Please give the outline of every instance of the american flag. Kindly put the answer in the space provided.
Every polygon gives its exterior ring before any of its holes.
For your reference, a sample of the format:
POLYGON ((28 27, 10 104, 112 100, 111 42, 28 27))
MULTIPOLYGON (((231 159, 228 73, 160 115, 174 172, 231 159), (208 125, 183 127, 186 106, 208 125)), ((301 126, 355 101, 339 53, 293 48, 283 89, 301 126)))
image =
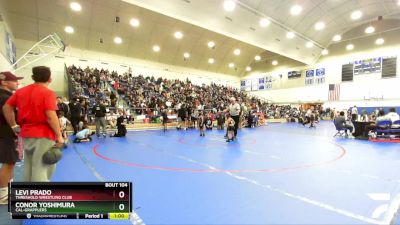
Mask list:
POLYGON ((334 101, 339 100, 340 96, 340 84, 329 84, 328 99, 330 101, 334 101))

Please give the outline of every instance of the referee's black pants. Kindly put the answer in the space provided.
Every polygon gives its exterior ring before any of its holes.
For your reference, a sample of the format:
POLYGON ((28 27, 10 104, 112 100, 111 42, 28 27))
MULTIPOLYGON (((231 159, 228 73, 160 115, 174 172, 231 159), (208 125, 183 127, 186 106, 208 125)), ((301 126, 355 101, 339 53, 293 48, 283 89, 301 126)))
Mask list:
POLYGON ((237 134, 237 133, 239 125, 239 120, 240 116, 238 115, 236 116, 231 116, 234 121, 235 121, 234 130, 234 135, 236 138, 237 134))

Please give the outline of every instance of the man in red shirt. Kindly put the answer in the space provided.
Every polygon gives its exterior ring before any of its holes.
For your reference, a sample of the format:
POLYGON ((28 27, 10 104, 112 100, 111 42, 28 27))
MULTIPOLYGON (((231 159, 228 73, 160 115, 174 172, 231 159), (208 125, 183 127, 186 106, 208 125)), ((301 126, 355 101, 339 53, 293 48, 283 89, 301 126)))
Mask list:
POLYGON ((51 75, 50 68, 42 66, 32 68, 34 84, 29 85, 16 91, 14 95, 9 98, 3 108, 4 114, 9 124, 15 132, 19 131, 19 127, 15 120, 14 109, 18 108, 18 116, 17 114, 18 124, 22 127, 19 135, 23 138, 24 156, 24 181, 49 181, 55 170, 55 164, 49 165, 43 163, 43 156, 45 152, 52 148, 56 140, 59 148, 64 142, 60 130, 59 122, 56 113, 57 108, 56 101, 56 94, 47 87, 51 81, 51 75))

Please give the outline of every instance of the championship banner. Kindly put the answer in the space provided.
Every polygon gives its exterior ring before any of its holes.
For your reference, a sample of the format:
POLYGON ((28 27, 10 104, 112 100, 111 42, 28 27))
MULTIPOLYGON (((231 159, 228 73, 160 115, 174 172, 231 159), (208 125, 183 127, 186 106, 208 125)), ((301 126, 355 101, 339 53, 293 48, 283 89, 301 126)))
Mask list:
POLYGON ((258 91, 259 85, 259 79, 252 79, 251 81, 252 83, 251 90, 254 91, 258 91))
POLYGON ((261 90, 265 90, 265 78, 259 78, 259 88, 257 89, 261 90))
POLYGON ((272 76, 266 76, 265 79, 265 89, 267 90, 271 90, 272 88, 272 76))
POLYGON ((246 87, 246 81, 245 80, 241 80, 240 83, 240 89, 241 91, 245 91, 246 87))
POLYGON ((317 84, 321 84, 325 83, 325 68, 318 68, 320 69, 316 69, 316 82, 317 84))
POLYGON ((252 80, 246 80, 245 83, 245 91, 251 91, 251 86, 252 88, 251 83, 252 85, 251 81, 252 80))
POLYGON ((310 85, 314 84, 314 70, 306 70, 306 72, 305 85, 310 85))

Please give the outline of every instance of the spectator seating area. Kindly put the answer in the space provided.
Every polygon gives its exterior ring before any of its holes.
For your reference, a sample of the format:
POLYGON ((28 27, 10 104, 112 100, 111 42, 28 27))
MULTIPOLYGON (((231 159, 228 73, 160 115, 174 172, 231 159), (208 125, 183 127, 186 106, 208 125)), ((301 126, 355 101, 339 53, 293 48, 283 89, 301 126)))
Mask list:
MULTIPOLYGON (((261 125, 265 123, 264 116, 264 112, 270 112, 270 118, 274 116, 280 116, 280 107, 269 105, 265 102, 259 99, 248 96, 244 92, 240 92, 234 88, 215 84, 207 85, 193 85, 189 79, 184 81, 178 80, 170 80, 163 78, 146 77, 142 75, 134 76, 128 72, 121 74, 106 69, 88 68, 83 69, 72 65, 67 70, 73 85, 73 90, 70 98, 77 96, 82 104, 82 115, 89 123, 92 121, 90 108, 94 105, 96 99, 101 99, 110 111, 115 115, 122 112, 133 117, 135 122, 156 122, 160 123, 161 110, 167 110, 169 118, 173 121, 179 109, 184 107, 191 119, 195 120, 200 112, 206 112, 215 121, 216 115, 226 109, 229 103, 229 97, 235 97, 242 106, 244 118, 249 114, 256 114, 255 121, 257 125, 261 125)), ((247 127, 247 119, 243 118, 244 123, 247 127)))
MULTIPOLYGON (((217 119, 229 103, 229 98, 233 96, 237 99, 242 109, 241 127, 256 127, 265 124, 267 120, 273 120, 304 123, 308 118, 313 118, 317 121, 323 118, 335 118, 338 113, 335 109, 324 109, 319 105, 310 108, 294 107, 290 105, 283 105, 271 104, 255 97, 248 96, 245 92, 241 92, 234 88, 215 84, 205 85, 195 85, 188 78, 184 81, 176 79, 156 78, 152 76, 134 76, 129 71, 123 74, 105 69, 89 68, 82 69, 73 65, 67 68, 67 72, 70 76, 73 90, 70 98, 78 97, 82 107, 82 119, 92 125, 93 118, 91 110, 97 99, 101 99, 109 112, 107 116, 107 121, 115 120, 119 114, 123 114, 132 119, 128 120, 128 129, 130 127, 129 123, 141 123, 150 125, 143 127, 152 127, 154 123, 161 123, 161 112, 165 110, 169 119, 170 125, 175 126, 177 121, 177 114, 179 109, 184 108, 188 116, 188 127, 194 127, 199 113, 206 113, 216 128, 218 125, 217 119)), ((375 139, 400 139, 400 122, 396 121, 378 122, 378 129, 373 130, 375 139)), ((367 113, 364 109, 358 117, 358 121, 376 121, 379 109, 367 113)), ((351 109, 346 110, 348 121, 351 121, 351 109)), ((338 128, 335 136, 344 134, 338 128)))

